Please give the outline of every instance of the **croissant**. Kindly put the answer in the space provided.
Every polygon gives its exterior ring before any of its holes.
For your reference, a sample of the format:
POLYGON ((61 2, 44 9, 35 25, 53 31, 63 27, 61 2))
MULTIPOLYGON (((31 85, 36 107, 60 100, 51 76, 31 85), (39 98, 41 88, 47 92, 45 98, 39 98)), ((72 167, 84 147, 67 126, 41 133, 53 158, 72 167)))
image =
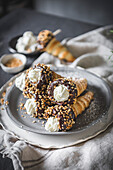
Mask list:
POLYGON ((52 32, 48 30, 43 30, 45 31, 41 31, 38 36, 38 41, 39 47, 42 51, 42 48, 44 52, 45 51, 52 55, 57 57, 61 60, 64 60, 68 62, 73 62, 76 58, 69 52, 67 48, 62 45, 59 41, 57 41, 52 32))
POLYGON ((49 99, 54 103, 60 105, 72 104, 76 102, 77 95, 78 97, 82 92, 86 90, 87 86, 87 80, 85 78, 75 79, 75 81, 70 80, 65 78, 60 78, 56 80, 49 84, 48 88, 47 88, 49 99), (65 96, 65 100, 64 98, 65 96))
POLYGON ((79 97, 78 98, 75 104, 71 105, 72 108, 74 112, 75 116, 75 118, 80 114, 88 107, 90 103, 93 98, 93 94, 94 96, 93 92, 89 91, 84 95, 79 97))

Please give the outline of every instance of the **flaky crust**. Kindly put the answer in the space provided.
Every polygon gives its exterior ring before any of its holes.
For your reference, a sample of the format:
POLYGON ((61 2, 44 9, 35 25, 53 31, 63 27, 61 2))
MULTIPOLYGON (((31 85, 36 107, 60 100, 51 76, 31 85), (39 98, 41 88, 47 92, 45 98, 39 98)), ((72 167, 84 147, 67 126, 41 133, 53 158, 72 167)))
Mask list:
POLYGON ((90 103, 93 98, 94 95, 93 92, 89 91, 84 95, 79 97, 78 98, 75 104, 71 105, 72 108, 74 112, 76 118, 79 114, 80 114, 88 107, 90 103))
POLYGON ((82 91, 83 92, 86 90, 87 86, 87 80, 84 78, 79 78, 81 79, 77 78, 73 81, 76 83, 77 93, 77 98, 81 93, 82 95, 82 91))
POLYGON ((67 48, 63 46, 60 42, 56 40, 55 36, 48 44, 45 49, 45 52, 46 50, 49 54, 53 54, 52 55, 57 57, 61 60, 64 60, 68 62, 73 62, 76 58, 69 52, 67 48))
POLYGON ((87 80, 84 78, 77 79, 76 77, 75 81, 69 79, 63 78, 57 78, 57 79, 50 83, 48 86, 47 90, 49 98, 53 103, 60 105, 71 104, 76 102, 76 98, 83 92, 86 90, 87 86, 87 80), (54 90, 57 86, 61 85, 61 84, 66 86, 69 92, 69 97, 67 101, 59 102, 55 100, 54 95, 54 90))
POLYGON ((39 33, 37 38, 39 39, 37 40, 38 46, 40 51, 45 51, 52 55, 57 57, 61 60, 67 61, 68 62, 72 62, 76 59, 69 51, 69 50, 58 41, 56 39, 54 35, 51 31, 47 30, 44 30, 39 33))

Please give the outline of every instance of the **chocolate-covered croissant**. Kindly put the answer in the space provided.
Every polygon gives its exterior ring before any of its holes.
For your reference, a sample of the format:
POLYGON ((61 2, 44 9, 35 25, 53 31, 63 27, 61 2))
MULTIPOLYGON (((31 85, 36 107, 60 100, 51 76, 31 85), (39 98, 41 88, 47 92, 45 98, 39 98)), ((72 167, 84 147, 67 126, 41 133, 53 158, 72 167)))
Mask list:
POLYGON ((64 78, 60 78, 56 80, 49 84, 48 89, 47 88, 49 99, 54 103, 60 105, 72 104, 76 102, 77 95, 78 97, 82 92, 86 90, 87 86, 87 80, 82 78, 83 79, 77 79, 74 81, 64 78))
POLYGON ((38 48, 42 50, 43 51, 45 51, 52 55, 57 57, 61 60, 64 60, 68 62, 73 62, 76 58, 69 52, 67 48, 62 45, 59 41, 57 41, 52 32, 48 30, 43 30, 45 31, 41 31, 38 36, 38 48))

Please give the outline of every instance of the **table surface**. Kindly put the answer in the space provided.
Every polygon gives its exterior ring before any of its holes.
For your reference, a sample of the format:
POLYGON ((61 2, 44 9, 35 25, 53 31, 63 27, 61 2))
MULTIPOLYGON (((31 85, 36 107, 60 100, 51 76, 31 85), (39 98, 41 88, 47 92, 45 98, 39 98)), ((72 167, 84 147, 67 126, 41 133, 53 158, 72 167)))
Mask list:
MULTIPOLYGON (((38 34, 41 30, 48 29, 52 31, 54 31, 60 28, 62 31, 57 37, 58 40, 61 40, 68 37, 75 37, 79 35, 92 30, 98 27, 98 26, 87 23, 85 23, 78 21, 68 19, 50 15, 45 14, 36 12, 31 10, 25 9, 19 9, 15 11, 14 11, 1 19, 0 22, 0 56, 4 55, 2 54, 10 53, 8 50, 8 43, 12 38, 25 32, 26 31, 30 30, 31 31, 38 34)), ((0 68, 0 87, 10 79, 14 74, 10 74, 6 73, 0 68)), ((36 57, 28 57, 26 68, 28 68, 32 63, 38 56, 34 56, 36 57)))
MULTIPOLYGON (((40 13, 31 10, 25 9, 19 9, 17 10, 12 12, 0 20, 0 56, 4 55, 2 54, 10 53, 8 50, 8 43, 11 39, 12 38, 23 33, 24 32, 29 30, 33 32, 38 34, 40 30, 48 29, 52 31, 54 31, 58 29, 61 29, 62 31, 57 37, 58 40, 61 40, 68 37, 75 37, 79 35, 97 28, 99 26, 86 23, 85 23, 78 21, 68 19, 51 15, 40 13)), ((13 169, 11 160, 7 158, 2 159, 1 154, 0 155, 0 167, 3 167, 3 169, 8 170, 13 169)), ((15 75, 6 73, 0 68, 0 87, 13 76, 15 75)), ((28 57, 27 64, 26 68, 28 68, 32 63, 38 56, 34 56, 36 57, 28 57)))

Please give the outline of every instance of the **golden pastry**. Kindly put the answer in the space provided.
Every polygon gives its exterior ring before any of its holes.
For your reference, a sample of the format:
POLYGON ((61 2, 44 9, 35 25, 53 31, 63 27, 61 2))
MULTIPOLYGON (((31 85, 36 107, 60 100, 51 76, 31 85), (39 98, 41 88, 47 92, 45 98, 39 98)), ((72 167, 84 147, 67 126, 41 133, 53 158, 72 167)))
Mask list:
POLYGON ((75 123, 74 119, 75 121, 75 116, 73 111, 71 107, 69 106, 64 106, 54 105, 56 106, 48 107, 46 111, 45 109, 45 113, 44 118, 47 119, 52 116, 53 117, 58 118, 59 124, 59 130, 61 131, 65 131, 71 129, 74 123, 75 123))
POLYGON ((90 103, 93 98, 93 94, 94 96, 93 92, 89 91, 87 93, 82 96, 78 97, 76 103, 72 105, 71 106, 74 112, 76 118, 79 114, 80 114, 88 107, 90 103))
POLYGON ((24 96, 28 98, 32 98, 32 97, 36 98, 36 95, 41 93, 43 95, 45 94, 48 84, 55 79, 60 78, 58 77, 62 77, 51 70, 49 69, 51 68, 43 64, 38 64, 36 65, 32 68, 28 69, 26 72, 25 83, 25 87, 23 91, 24 96))
POLYGON ((67 48, 62 45, 59 41, 57 41, 52 32, 48 30, 43 30, 45 31, 41 31, 38 36, 38 48, 43 51, 45 51, 52 55, 57 57, 61 60, 63 60, 69 62, 73 62, 76 58, 71 54, 67 48))
POLYGON ((55 104, 61 105, 72 104, 76 102, 77 95, 78 97, 82 92, 86 90, 87 86, 87 80, 83 78, 77 79, 75 81, 64 78, 60 78, 50 83, 47 89, 48 95, 50 100, 55 104))

